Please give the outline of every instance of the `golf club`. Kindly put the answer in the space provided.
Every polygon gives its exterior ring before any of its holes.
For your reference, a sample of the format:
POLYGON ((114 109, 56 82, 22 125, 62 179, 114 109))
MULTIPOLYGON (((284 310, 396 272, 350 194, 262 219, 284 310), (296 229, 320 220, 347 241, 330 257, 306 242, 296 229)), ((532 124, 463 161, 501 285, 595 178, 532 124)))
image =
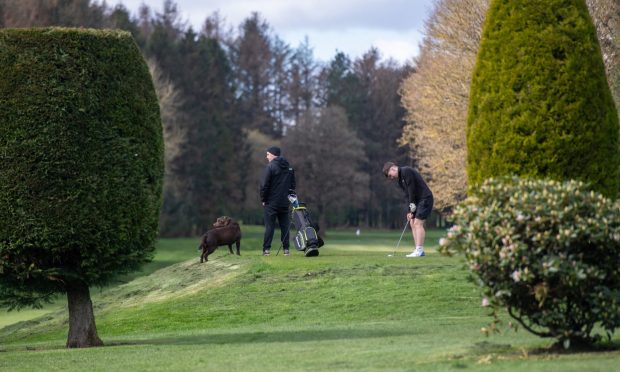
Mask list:
MULTIPOLYGON (((294 190, 289 190, 289 194, 287 198, 294 208, 300 207, 299 206, 299 204, 297 196, 294 192, 294 190)), ((286 233, 282 239, 281 238, 282 241, 280 246, 277 251, 276 256, 278 256, 281 248, 283 247, 284 240, 287 239, 291 228, 293 224, 293 220, 291 218, 291 222, 290 222, 286 233)))
POLYGON ((403 236, 406 229, 409 224, 409 220, 407 220, 405 225, 398 242, 396 247, 392 254, 389 254, 386 256, 391 257, 395 256, 395 252, 398 248, 402 239, 403 236))
POLYGON ((280 246, 277 251, 276 256, 278 256, 281 248, 283 247, 283 243, 286 238, 287 240, 293 222, 291 221, 289 224, 287 231, 283 238, 281 239, 282 241, 280 246))

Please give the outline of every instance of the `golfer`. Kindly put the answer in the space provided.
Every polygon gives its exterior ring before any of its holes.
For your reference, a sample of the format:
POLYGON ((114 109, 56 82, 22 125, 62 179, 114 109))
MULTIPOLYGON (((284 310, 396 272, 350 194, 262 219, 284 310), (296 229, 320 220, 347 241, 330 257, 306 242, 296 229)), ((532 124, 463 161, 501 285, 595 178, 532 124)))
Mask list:
POLYGON ((268 256, 269 254, 275 227, 275 221, 277 217, 281 232, 281 239, 285 256, 289 256, 289 246, 290 246, 288 233, 289 223, 289 203, 288 196, 295 188, 295 178, 294 171, 285 158, 281 156, 281 149, 275 146, 273 146, 267 149, 266 157, 268 164, 265 168, 261 181, 260 188, 260 195, 264 211, 265 231, 263 245, 263 255, 268 256))
POLYGON ((383 172, 385 176, 393 180, 397 180, 400 187, 404 192, 407 198, 407 202, 409 207, 407 211, 407 219, 410 223, 415 244, 415 248, 411 254, 406 255, 406 257, 420 257, 425 256, 424 248, 425 234, 424 222, 429 217, 433 207, 433 195, 430 189, 419 173, 411 167, 407 166, 400 167, 392 162, 386 162, 383 167, 383 172))

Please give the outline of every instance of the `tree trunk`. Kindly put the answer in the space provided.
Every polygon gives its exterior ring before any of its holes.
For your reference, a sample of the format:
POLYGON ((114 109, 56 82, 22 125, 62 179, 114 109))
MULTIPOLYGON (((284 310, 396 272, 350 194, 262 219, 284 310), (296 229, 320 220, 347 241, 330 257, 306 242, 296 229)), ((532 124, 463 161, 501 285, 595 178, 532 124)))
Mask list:
POLYGON ((68 284, 67 289, 67 294, 69 314, 69 330, 66 348, 78 348, 102 346, 103 343, 97 334, 93 309, 88 285, 82 282, 73 282, 68 284))

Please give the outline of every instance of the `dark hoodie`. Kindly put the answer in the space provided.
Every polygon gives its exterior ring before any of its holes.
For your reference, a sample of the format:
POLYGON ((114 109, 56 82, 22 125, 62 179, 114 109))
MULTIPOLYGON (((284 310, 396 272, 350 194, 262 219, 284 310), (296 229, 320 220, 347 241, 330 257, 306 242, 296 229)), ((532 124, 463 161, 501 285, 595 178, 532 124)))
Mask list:
POLYGON ((260 193, 261 201, 267 206, 274 208, 288 208, 289 201, 288 200, 289 190, 295 190, 295 177, 293 169, 285 158, 280 156, 273 159, 265 168, 260 186, 260 193))
POLYGON ((421 200, 426 199, 433 198, 433 195, 430 189, 417 171, 410 167, 406 166, 404 167, 399 167, 398 178, 398 183, 399 185, 406 195, 407 199, 407 203, 414 203, 417 205, 421 200))

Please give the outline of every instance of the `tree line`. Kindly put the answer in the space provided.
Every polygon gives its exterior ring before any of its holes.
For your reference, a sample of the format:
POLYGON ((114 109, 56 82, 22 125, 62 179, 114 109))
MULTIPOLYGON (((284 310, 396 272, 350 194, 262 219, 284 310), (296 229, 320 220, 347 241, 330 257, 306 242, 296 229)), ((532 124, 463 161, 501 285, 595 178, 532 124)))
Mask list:
POLYGON ((230 215, 249 223, 262 223, 262 209, 258 195, 259 178, 265 163, 265 150, 270 144, 280 145, 298 174, 298 194, 324 226, 352 226, 391 227, 401 224, 400 194, 380 173, 382 164, 388 160, 408 165, 415 164, 415 151, 397 143, 402 134, 405 113, 399 93, 401 83, 413 70, 392 60, 383 60, 379 50, 371 48, 362 56, 354 59, 339 51, 327 62, 315 60, 309 39, 294 47, 283 41, 259 13, 252 13, 236 27, 227 24, 217 11, 207 16, 200 30, 196 30, 183 19, 175 0, 165 0, 160 13, 143 4, 135 16, 121 4, 113 6, 89 0, 0 0, 0 27, 60 26, 100 28, 117 28, 130 31, 149 64, 160 103, 166 150, 166 170, 164 186, 164 204, 160 219, 160 231, 163 236, 199 235, 219 215, 230 215))

